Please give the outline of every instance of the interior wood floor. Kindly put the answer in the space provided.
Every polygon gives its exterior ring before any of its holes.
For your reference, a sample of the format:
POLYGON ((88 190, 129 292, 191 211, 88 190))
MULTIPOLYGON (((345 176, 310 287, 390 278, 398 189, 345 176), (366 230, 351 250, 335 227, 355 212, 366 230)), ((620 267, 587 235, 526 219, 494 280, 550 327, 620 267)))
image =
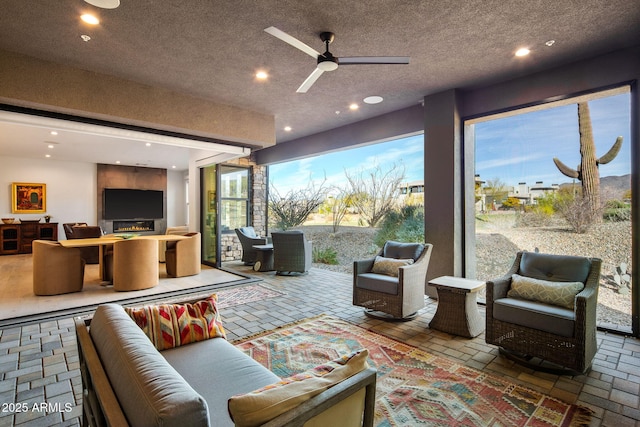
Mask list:
POLYGON ((89 264, 85 266, 83 290, 79 292, 48 296, 37 296, 33 294, 32 277, 32 255, 28 254, 0 256, 0 325, 5 324, 11 319, 18 319, 25 321, 39 315, 56 312, 69 314, 73 311, 86 307, 90 310, 100 303, 119 301, 146 301, 165 294, 170 295, 192 291, 196 288, 214 287, 218 285, 243 283, 248 280, 245 276, 241 276, 203 265, 201 273, 197 275, 177 278, 168 277, 164 263, 159 263, 159 280, 157 286, 142 290, 123 292, 116 291, 108 284, 99 278, 99 264, 89 264))

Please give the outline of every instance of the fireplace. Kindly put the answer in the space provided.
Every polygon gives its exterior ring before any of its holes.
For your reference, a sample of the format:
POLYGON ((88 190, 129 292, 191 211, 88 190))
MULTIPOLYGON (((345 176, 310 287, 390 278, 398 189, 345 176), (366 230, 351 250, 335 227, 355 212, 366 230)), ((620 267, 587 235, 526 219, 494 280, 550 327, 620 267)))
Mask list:
POLYGON ((140 221, 113 221, 113 233, 124 232, 144 232, 155 231, 155 224, 153 220, 144 220, 140 221))

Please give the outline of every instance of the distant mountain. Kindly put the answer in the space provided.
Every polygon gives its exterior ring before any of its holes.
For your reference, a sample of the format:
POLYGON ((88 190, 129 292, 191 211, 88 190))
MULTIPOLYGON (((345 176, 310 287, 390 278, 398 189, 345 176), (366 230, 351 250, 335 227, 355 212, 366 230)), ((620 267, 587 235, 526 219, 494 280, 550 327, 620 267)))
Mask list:
MULTIPOLYGON (((631 174, 627 174, 622 176, 606 176, 600 178, 600 184, 601 200, 603 201, 615 199, 622 199, 625 192, 631 188, 631 174)), ((559 185, 562 187, 571 187, 573 183, 564 183, 559 185)), ((580 187, 580 183, 576 182, 576 185, 580 187)))

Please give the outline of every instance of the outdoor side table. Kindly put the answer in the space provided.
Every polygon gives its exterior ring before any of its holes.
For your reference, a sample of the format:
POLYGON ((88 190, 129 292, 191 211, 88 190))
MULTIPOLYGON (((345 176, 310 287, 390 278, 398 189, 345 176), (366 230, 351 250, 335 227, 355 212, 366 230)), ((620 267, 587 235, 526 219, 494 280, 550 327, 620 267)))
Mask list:
POLYGON ((256 261, 253 267, 254 271, 259 272, 273 271, 274 269, 273 244, 267 244, 265 245, 253 245, 253 248, 257 250, 256 261))
POLYGON ((436 313, 429 324, 430 328, 456 335, 472 338, 482 333, 485 327, 484 319, 480 315, 477 305, 477 292, 485 287, 485 282, 476 280, 450 276, 442 276, 429 281, 429 285, 437 288, 438 302, 436 313))

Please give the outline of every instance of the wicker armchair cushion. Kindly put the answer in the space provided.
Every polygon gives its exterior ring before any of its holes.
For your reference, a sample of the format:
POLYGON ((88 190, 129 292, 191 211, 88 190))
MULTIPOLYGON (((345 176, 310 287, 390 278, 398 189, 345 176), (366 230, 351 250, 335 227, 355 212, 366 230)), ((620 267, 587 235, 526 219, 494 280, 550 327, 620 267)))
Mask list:
POLYGON ((415 261, 419 258, 422 253, 424 249, 423 245, 419 243, 404 243, 393 241, 387 241, 383 247, 382 256, 386 258, 403 259, 411 259, 415 261))
POLYGON ((538 279, 513 274, 512 278, 511 287, 507 294, 509 298, 520 298, 565 307, 573 310, 575 301, 575 297, 584 287, 584 282, 557 282, 538 279))
POLYGON ((255 231, 254 227, 250 226, 245 226, 247 227, 240 227, 239 230, 247 237, 253 238, 257 238, 258 237, 255 231))
POLYGON ((575 314, 573 310, 549 304, 515 298, 502 298, 494 302, 493 309, 493 317, 498 320, 566 337, 572 337, 575 329, 575 314))
POLYGON ((399 295, 399 281, 398 277, 391 276, 373 273, 363 273, 358 275, 355 287, 362 289, 379 292, 391 295, 399 295))
POLYGON ((592 266, 588 258, 574 256, 558 255, 553 255, 531 252, 523 252, 519 268, 519 275, 539 279, 560 282, 585 282, 592 266))

